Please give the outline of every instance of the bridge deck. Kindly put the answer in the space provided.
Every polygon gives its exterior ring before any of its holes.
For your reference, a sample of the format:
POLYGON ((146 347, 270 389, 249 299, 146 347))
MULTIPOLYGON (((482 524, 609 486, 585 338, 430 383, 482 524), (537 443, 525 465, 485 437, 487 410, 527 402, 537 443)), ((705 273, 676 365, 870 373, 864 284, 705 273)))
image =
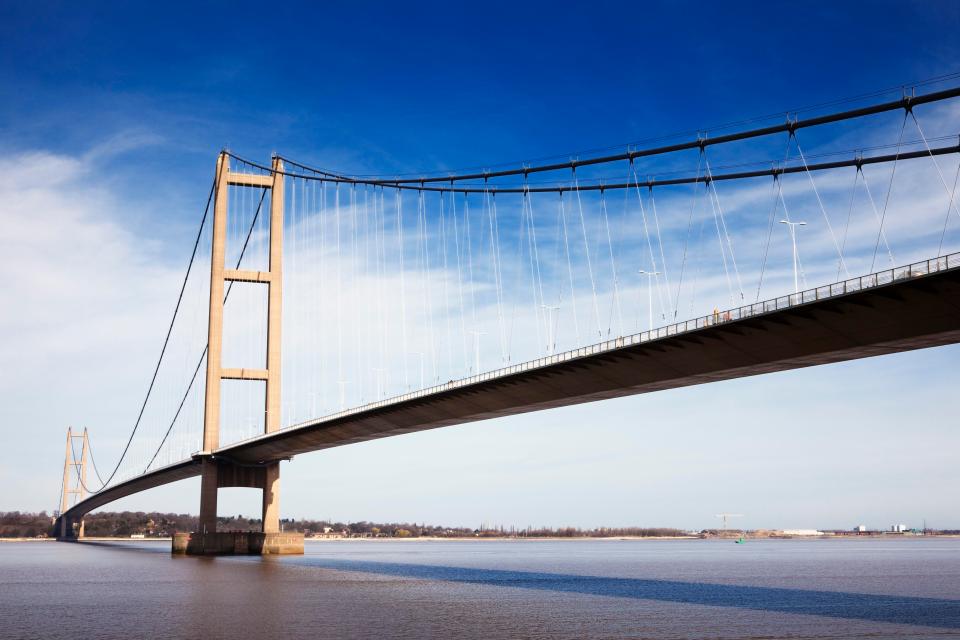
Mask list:
MULTIPOLYGON (((960 255, 899 269, 753 305, 648 333, 623 338, 383 401, 223 447, 213 456, 246 464, 286 459, 302 453, 418 431, 580 403, 943 345, 960 341, 960 255)), ((126 495, 199 474, 199 460, 188 460, 121 483, 80 502, 67 513, 73 518, 126 495)))

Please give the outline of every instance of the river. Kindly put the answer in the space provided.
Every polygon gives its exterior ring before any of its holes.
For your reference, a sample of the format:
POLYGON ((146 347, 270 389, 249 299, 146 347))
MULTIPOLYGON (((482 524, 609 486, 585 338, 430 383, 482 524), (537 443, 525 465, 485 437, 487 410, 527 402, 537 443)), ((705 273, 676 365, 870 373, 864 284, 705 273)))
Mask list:
POLYGON ((34 542, 0 544, 0 638, 196 638, 213 639, 262 638, 706 638, 960 638, 960 538, 887 538, 820 540, 750 540, 743 544, 714 540, 433 541, 307 541, 304 557, 171 557, 168 543, 150 541, 70 544, 34 542))

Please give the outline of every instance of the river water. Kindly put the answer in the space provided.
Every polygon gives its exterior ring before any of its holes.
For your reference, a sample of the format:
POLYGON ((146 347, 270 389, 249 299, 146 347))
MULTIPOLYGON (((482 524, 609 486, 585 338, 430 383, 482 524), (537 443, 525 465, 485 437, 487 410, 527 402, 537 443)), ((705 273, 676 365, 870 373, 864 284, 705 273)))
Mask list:
POLYGON ((0 638, 230 638, 695 638, 960 638, 960 539, 938 538, 827 540, 753 540, 746 542, 687 540, 460 541, 308 541, 304 557, 172 557, 167 542, 57 544, 49 542, 0 544, 0 638))

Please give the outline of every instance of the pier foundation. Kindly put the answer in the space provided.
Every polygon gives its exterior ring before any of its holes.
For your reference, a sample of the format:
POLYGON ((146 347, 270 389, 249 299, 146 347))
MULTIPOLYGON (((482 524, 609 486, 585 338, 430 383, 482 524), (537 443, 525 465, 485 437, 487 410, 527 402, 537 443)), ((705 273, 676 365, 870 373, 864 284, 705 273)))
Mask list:
POLYGON ((201 555, 302 555, 304 551, 304 533, 269 532, 234 532, 198 533, 176 533, 172 540, 172 554, 201 555))
POLYGON ((302 533, 288 533, 280 531, 279 508, 279 462, 268 463, 260 466, 243 466, 210 457, 202 460, 199 532, 174 534, 171 553, 193 555, 283 555, 304 553, 304 537, 302 533), (217 532, 217 508, 218 488, 239 487, 261 489, 263 493, 262 508, 263 529, 259 532, 217 532))

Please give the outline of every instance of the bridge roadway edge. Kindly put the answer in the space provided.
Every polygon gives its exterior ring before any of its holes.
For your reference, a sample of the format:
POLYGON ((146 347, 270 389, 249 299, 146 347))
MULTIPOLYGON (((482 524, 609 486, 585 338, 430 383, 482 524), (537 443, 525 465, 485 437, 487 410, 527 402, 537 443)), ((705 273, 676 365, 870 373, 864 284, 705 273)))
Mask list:
MULTIPOLYGON (((286 459, 302 453, 435 428, 582 403, 944 345, 960 342, 960 269, 954 268, 745 318, 718 323, 695 330, 587 355, 441 391, 287 429, 219 448, 211 457, 231 464, 259 465, 286 459)), ((118 499, 151 488, 200 475, 200 456, 159 468, 92 495, 72 507, 63 516, 74 522, 90 511, 118 499)))

